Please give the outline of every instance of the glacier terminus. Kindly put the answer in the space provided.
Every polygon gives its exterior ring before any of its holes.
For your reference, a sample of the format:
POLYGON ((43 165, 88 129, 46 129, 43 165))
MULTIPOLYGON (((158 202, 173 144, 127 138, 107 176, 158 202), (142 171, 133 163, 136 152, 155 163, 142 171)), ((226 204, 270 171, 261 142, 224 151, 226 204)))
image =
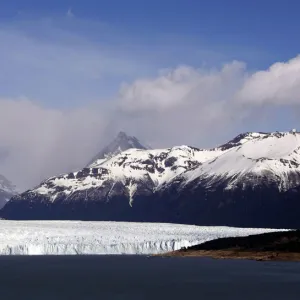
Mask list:
POLYGON ((10 221, 0 220, 0 255, 63 255, 108 254, 112 255, 127 254, 137 254, 142 255, 163 253, 176 250, 222 237, 243 236, 275 231, 271 229, 238 228, 226 227, 203 227, 188 225, 166 224, 155 223, 97 222, 59 221, 10 221))

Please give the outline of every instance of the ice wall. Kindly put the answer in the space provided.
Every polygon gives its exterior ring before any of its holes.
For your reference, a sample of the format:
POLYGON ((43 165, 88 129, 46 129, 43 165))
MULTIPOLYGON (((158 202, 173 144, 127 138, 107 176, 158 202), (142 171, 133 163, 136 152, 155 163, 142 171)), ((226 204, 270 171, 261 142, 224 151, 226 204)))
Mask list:
POLYGON ((85 222, 63 221, 8 221, 0 220, 0 255, 51 255, 96 254, 157 254, 175 250, 204 242, 210 240, 222 237, 237 236, 244 236, 252 234, 275 231, 270 229, 233 228, 231 227, 208 227, 172 224, 144 223, 110 222, 85 222))

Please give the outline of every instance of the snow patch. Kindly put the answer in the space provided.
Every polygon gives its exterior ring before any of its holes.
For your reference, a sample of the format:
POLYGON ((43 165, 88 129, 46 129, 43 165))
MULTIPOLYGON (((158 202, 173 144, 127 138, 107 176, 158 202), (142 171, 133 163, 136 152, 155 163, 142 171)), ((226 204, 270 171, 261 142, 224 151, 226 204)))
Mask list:
POLYGON ((133 184, 131 180, 129 186, 128 184, 129 196, 129 204, 132 208, 133 201, 133 197, 135 193, 137 190, 137 184, 133 184))

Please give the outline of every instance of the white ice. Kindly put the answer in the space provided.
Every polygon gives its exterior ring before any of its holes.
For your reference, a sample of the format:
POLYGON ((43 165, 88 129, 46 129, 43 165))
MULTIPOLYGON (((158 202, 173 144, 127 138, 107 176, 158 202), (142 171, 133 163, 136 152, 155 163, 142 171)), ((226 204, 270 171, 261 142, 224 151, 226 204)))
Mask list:
POLYGON ((83 254, 157 254, 179 249, 221 237, 246 236, 248 235, 276 231, 271 229, 257 229, 225 227, 205 227, 189 225, 150 223, 106 222, 55 221, 12 221, 0 220, 0 255, 60 255, 83 254))

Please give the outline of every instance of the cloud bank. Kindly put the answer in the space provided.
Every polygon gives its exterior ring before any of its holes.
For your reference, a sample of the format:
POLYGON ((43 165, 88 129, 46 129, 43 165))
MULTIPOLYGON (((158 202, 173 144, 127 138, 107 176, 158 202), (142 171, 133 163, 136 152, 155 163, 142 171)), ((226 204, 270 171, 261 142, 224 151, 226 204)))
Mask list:
POLYGON ((269 69, 250 73, 245 63, 236 61, 225 64, 220 69, 198 69, 188 66, 180 66, 172 70, 165 70, 155 78, 139 79, 128 85, 124 85, 120 88, 118 105, 125 124, 129 119, 128 128, 141 136, 147 135, 152 143, 156 143, 157 135, 160 142, 165 146, 183 143, 201 147, 214 146, 235 134, 245 131, 257 130, 264 131, 288 130, 297 123, 294 113, 299 111, 298 107, 300 103, 300 56, 285 62, 276 62, 269 69), (139 126, 132 126, 133 122, 139 126))
POLYGON ((246 103, 254 105, 268 104, 283 105, 287 105, 292 104, 299 105, 300 101, 300 55, 286 62, 279 62, 275 63, 267 70, 259 71, 251 75, 237 94, 237 99, 246 103))
POLYGON ((106 116, 104 109, 100 110, 91 108, 86 108, 76 109, 66 112, 42 107, 29 100, 23 99, 19 100, 7 99, 0 99, 0 148, 6 151, 6 155, 0 158, 1 173, 10 178, 22 189, 32 186, 49 176, 75 169, 86 164, 88 158, 96 152, 103 136, 105 127, 107 123, 106 116))

